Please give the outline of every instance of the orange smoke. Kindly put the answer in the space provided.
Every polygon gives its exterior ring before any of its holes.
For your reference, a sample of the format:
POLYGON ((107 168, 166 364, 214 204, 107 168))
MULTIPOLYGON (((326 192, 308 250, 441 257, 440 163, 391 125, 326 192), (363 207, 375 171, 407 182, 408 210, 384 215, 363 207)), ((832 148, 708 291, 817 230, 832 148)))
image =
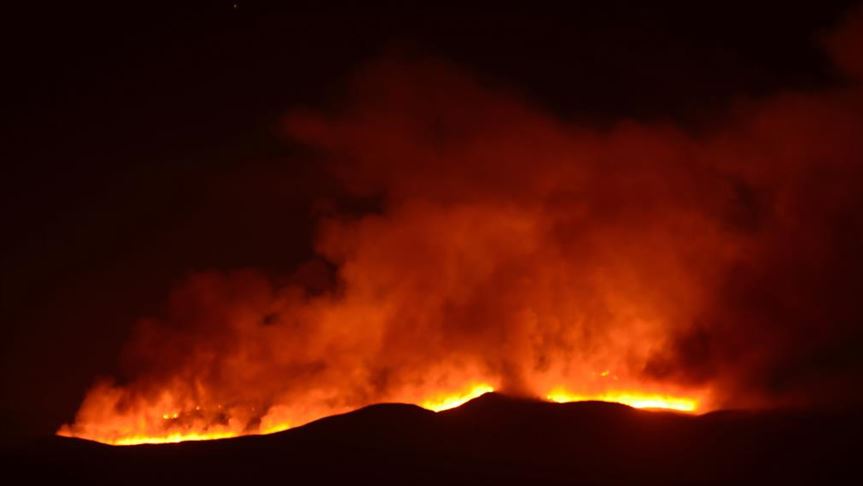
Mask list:
POLYGON ((273 432, 377 402, 410 402, 435 410, 447 409, 489 390, 563 401, 594 399, 617 401, 640 407, 702 412, 722 406, 763 406, 837 399, 846 392, 824 380, 815 390, 797 365, 828 353, 847 332, 844 316, 855 315, 850 290, 826 292, 816 280, 839 268, 859 265, 838 245, 837 226, 857 224, 863 155, 863 99, 856 85, 822 93, 790 93, 740 105, 710 132, 694 135, 675 125, 622 122, 606 130, 570 124, 439 61, 381 61, 366 68, 353 80, 351 101, 335 113, 296 112, 285 120, 290 140, 310 147, 343 183, 348 197, 372 198, 381 210, 358 216, 333 210, 321 222, 315 249, 335 284, 323 291, 309 289, 298 276, 279 282, 253 270, 194 274, 173 292, 165 318, 142 321, 124 353, 124 379, 97 383, 88 393, 74 422, 58 433, 115 444, 203 439, 273 432))

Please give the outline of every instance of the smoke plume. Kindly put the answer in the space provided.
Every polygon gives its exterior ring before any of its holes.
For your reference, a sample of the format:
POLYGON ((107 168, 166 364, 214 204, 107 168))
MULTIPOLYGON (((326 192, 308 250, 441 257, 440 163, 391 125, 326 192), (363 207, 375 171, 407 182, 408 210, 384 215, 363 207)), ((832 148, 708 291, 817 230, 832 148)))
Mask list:
POLYGON ((173 434, 230 435, 270 431, 375 402, 432 400, 482 384, 503 392, 543 397, 555 388, 590 397, 620 390, 693 397, 704 411, 720 407, 831 406, 860 402, 863 365, 863 283, 863 117, 861 17, 858 13, 823 42, 846 81, 819 92, 783 92, 762 99, 737 102, 708 128, 696 131, 671 123, 623 121, 601 128, 567 122, 511 92, 443 60, 389 58, 370 63, 353 77, 343 103, 331 110, 293 110, 284 121, 285 135, 325 164, 350 196, 376 201, 376 210, 361 213, 332 210, 323 214, 314 247, 320 258, 280 281, 253 270, 196 273, 172 292, 166 316, 142 321, 123 355, 124 381, 100 381, 89 391, 75 422, 61 432, 115 443, 129 437, 165 437, 173 434))

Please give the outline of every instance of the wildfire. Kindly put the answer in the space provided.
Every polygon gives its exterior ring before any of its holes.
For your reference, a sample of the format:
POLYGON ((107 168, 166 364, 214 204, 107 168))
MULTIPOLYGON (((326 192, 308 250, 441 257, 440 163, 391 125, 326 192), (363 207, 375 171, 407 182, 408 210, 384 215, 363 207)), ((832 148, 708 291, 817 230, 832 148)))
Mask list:
POLYGON ((131 436, 117 439, 109 444, 114 445, 162 444, 171 443, 176 443, 188 441, 197 441, 223 439, 237 436, 237 434, 230 432, 198 433, 192 432, 176 432, 163 436, 131 436))
MULTIPOLYGON (((381 207, 367 213, 325 211, 312 246, 316 256, 285 277, 254 270, 195 272, 173 290, 162 315, 140 320, 123 352, 124 380, 95 384, 87 393, 73 422, 58 433, 113 444, 173 442, 276 432, 378 402, 413 403, 433 411, 451 409, 491 390, 529 392, 553 402, 600 400, 646 409, 703 412, 718 404, 755 403, 762 397, 724 388, 742 370, 771 361, 759 348, 733 353, 746 361, 726 367, 722 355, 744 342, 729 323, 738 321, 738 307, 774 276, 786 277, 784 269, 753 265, 760 258, 780 265, 786 256, 773 258, 773 245, 801 232, 794 221, 820 212, 794 213, 809 204, 792 204, 797 187, 765 184, 772 168, 751 166, 771 153, 746 148, 760 137, 776 154, 782 182, 799 172, 804 183, 824 160, 847 160, 844 150, 822 152, 834 142, 826 133, 863 154, 857 131, 811 125, 818 137, 780 136, 785 127, 808 127, 809 111, 800 109, 800 120, 767 104, 755 125, 724 129, 716 140, 696 138, 672 127, 624 123, 610 130, 570 125, 437 64, 397 67, 385 63, 363 72, 345 110, 299 111, 286 119, 287 136, 322 156, 350 196, 380 201, 381 207), (786 138, 800 144, 786 149, 786 138)), ((822 241, 809 241, 781 255, 813 253, 822 241)), ((843 199, 813 191, 813 201, 831 200, 828 220, 843 199)), ((763 314, 747 310, 741 321, 754 326, 763 314)), ((764 322, 783 322, 784 314, 773 316, 765 309, 764 322)), ((758 337, 770 338, 779 326, 769 325, 758 337)), ((810 194, 808 182, 798 190, 810 194)))
POLYGON ((548 393, 546 398, 551 401, 559 403, 565 403, 583 401, 600 401, 620 403, 636 408, 645 409, 661 409, 692 413, 697 411, 699 405, 697 400, 692 398, 630 391, 612 391, 595 394, 579 394, 571 393, 561 388, 557 388, 548 393))
POLYGON ((453 395, 438 396, 423 402, 419 405, 425 408, 437 412, 454 408, 459 406, 486 393, 493 392, 494 388, 486 384, 477 384, 472 387, 466 392, 453 395))
MULTIPOLYGON (((111 431, 78 431, 68 425, 58 430, 58 435, 83 438, 112 445, 158 444, 221 439, 246 435, 275 433, 336 413, 347 411, 329 408, 319 408, 305 414, 306 419, 298 421, 285 419, 286 407, 280 406, 261 422, 257 429, 242 428, 230 423, 226 424, 206 425, 199 422, 183 423, 189 416, 181 411, 153 411, 152 421, 139 416, 121 428, 105 429, 111 431)), ((699 410, 699 402, 696 398, 635 391, 608 391, 592 394, 580 394, 572 393, 561 387, 556 387, 544 397, 550 401, 560 403, 594 400, 619 403, 642 409, 660 409, 691 413, 699 410)), ((418 401, 418 406, 437 412, 457 407, 486 393, 496 391, 489 383, 479 382, 454 393, 441 392, 432 394, 418 401)), ((203 413, 201 406, 194 406, 194 413, 203 413)))

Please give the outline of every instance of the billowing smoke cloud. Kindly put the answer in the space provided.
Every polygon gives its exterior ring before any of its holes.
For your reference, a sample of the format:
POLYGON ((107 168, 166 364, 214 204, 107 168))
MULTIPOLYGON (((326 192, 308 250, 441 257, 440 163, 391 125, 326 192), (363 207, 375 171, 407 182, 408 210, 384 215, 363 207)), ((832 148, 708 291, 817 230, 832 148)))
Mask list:
POLYGON ((543 396, 556 387, 587 395, 620 389, 695 397, 705 408, 796 405, 819 406, 859 402, 863 363, 863 283, 863 101, 859 15, 825 41, 848 82, 829 91, 780 93, 767 99, 738 103, 708 130, 694 134, 673 124, 622 122, 604 130, 566 122, 506 91, 441 60, 381 60, 357 73, 346 102, 332 111, 298 110, 285 119, 287 137, 311 149, 343 183, 347 194, 380 200, 380 210, 360 215, 331 213, 321 221, 315 249, 321 258, 281 283, 251 271, 198 273, 174 291, 164 319, 143 321, 123 356, 128 381, 95 385, 66 433, 108 441, 195 433, 208 436, 267 431, 371 403, 391 400, 421 402, 484 383, 504 392, 543 396))

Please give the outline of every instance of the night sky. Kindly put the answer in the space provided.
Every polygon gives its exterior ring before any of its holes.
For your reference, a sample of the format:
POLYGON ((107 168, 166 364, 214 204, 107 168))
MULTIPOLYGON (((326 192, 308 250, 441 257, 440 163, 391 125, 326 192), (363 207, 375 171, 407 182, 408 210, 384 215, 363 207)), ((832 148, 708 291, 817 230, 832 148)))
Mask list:
POLYGON ((71 420, 93 378, 116 373, 120 353, 138 317, 162 314, 170 289, 194 271, 254 268, 271 276, 286 275, 312 256, 316 217, 336 207, 341 213, 375 211, 380 201, 344 193, 308 149, 285 136, 282 119, 290 109, 339 105, 351 72, 388 54, 440 58, 490 79, 564 120, 600 126, 622 118, 648 122, 674 122, 695 133, 709 129, 734 101, 755 100, 781 90, 817 90, 844 82, 819 45, 819 38, 842 18, 853 2, 688 2, 684 6, 646 2, 576 2, 564 11, 531 4, 520 11, 489 3, 473 7, 425 7, 323 8, 278 2, 238 0, 176 5, 184 2, 75 2, 14 7, 3 15, 10 26, 3 34, 7 105, 3 162, 0 315, 2 322, 2 428, 13 435, 46 435, 71 420))

